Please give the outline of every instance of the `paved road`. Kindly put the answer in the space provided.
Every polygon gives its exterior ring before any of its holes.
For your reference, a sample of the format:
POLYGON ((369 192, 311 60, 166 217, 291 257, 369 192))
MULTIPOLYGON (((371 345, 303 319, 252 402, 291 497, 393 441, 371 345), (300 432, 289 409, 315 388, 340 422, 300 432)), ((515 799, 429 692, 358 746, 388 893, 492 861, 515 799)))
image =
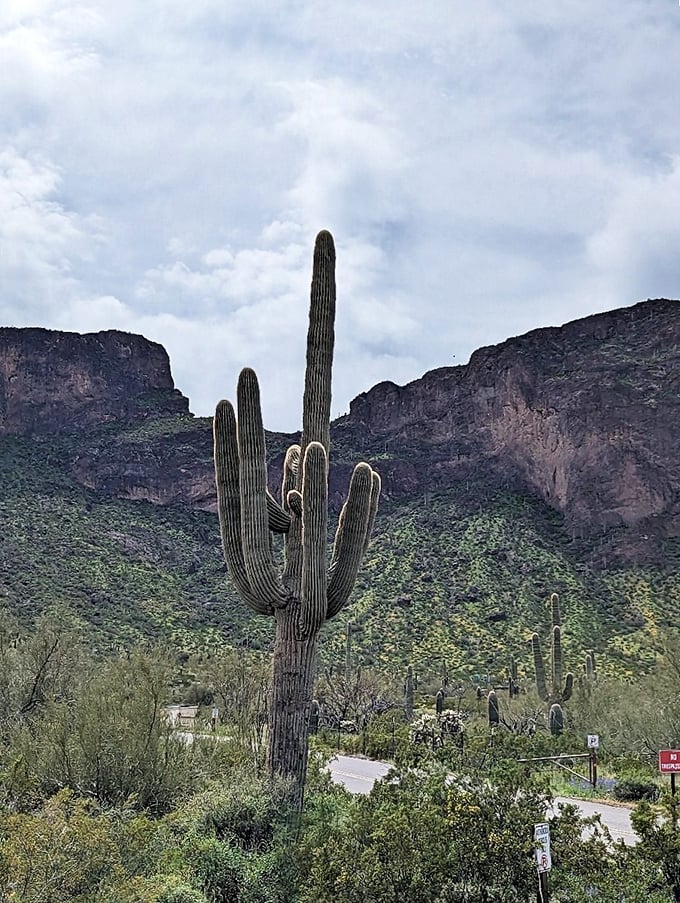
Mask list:
POLYGON ((626 845, 635 845, 638 840, 632 829, 630 819, 630 810, 625 807, 614 806, 594 801, 581 800, 569 798, 557 797, 554 802, 560 804, 572 803, 577 805, 583 816, 590 816, 594 814, 599 814, 603 824, 607 826, 614 840, 622 839, 626 845))
POLYGON ((329 768, 333 782, 344 785, 347 790, 353 793, 368 794, 376 781, 384 776, 392 766, 383 762, 353 757, 339 755, 330 761, 329 768))
MULTIPOLYGON (((347 756, 337 756, 329 762, 329 768, 333 782, 341 784, 352 793, 369 793, 374 783, 385 775, 390 769, 390 765, 383 762, 347 756)), ((602 823, 606 825, 615 840, 622 839, 627 845, 635 845, 637 839, 631 827, 629 809, 608 805, 602 803, 558 797, 555 801, 556 804, 572 803, 577 805, 583 815, 600 814, 602 823)))

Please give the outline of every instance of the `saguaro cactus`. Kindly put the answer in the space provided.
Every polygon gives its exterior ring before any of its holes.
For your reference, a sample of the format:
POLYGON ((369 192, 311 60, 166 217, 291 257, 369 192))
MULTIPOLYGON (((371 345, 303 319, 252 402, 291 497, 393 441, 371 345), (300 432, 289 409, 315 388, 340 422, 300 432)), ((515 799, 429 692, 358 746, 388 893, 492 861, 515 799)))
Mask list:
POLYGON ((571 697, 573 689, 573 674, 570 672, 566 674, 563 685, 563 671, 561 637, 561 617, 558 593, 552 593, 551 598, 551 616, 552 620, 551 643, 551 688, 547 685, 545 668, 540 647, 540 641, 537 633, 532 634, 532 648, 537 690, 539 696, 546 701, 555 702, 565 702, 571 697))
POLYGON ((549 713, 549 723, 550 731, 553 736, 559 736, 563 732, 564 726, 564 715, 562 707, 559 703, 554 703, 551 707, 549 713))
POLYGON ((346 501, 340 515, 329 566, 327 560, 328 465, 335 302, 335 251, 332 236, 324 230, 316 238, 311 291, 301 444, 290 446, 285 459, 280 506, 267 490, 264 435, 257 378, 251 369, 243 369, 237 385, 237 417, 230 402, 219 401, 214 420, 215 471, 222 542, 227 568, 241 598, 257 613, 275 619, 276 635, 273 659, 273 685, 269 719, 269 771, 293 778, 293 803, 301 807, 307 763, 307 747, 318 634, 324 622, 340 612, 347 602, 369 540, 378 505, 380 479, 366 462, 354 468, 346 501), (284 534, 284 566, 279 573, 271 549, 271 532, 284 534))
POLYGON ((511 656, 507 673, 508 677, 508 694, 510 699, 512 699, 520 694, 520 689, 518 679, 518 674, 517 663, 514 656, 511 656))
POLYGON ((415 680, 412 666, 408 665, 404 686, 405 704, 405 713, 408 720, 411 720, 413 716, 414 704, 414 700, 415 680))
POLYGON ((493 727, 498 725, 500 721, 500 711, 498 698, 495 691, 491 690, 488 695, 487 700, 487 709, 489 726, 493 727))

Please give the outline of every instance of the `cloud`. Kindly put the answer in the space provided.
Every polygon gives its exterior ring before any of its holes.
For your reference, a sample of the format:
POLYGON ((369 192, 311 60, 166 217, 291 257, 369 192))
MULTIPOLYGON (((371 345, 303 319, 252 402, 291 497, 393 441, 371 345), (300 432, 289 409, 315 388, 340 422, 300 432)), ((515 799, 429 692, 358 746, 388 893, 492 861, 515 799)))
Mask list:
POLYGON ((641 0, 500 5, 489 0, 468 4, 348 0, 340 9, 301 2, 138 0, 7 0, 0 11, 2 138, 0 146, 0 302, 3 322, 87 331, 112 327, 141 332, 168 347, 176 381, 198 413, 210 413, 217 398, 232 394, 240 366, 254 365, 261 377, 268 426, 298 427, 312 244, 320 227, 334 231, 338 255, 338 308, 334 411, 346 410, 351 397, 381 379, 411 380, 432 367, 464 361, 474 348, 541 325, 554 324, 653 295, 678 295, 679 175, 680 120, 673 115, 680 76, 678 7, 641 0))

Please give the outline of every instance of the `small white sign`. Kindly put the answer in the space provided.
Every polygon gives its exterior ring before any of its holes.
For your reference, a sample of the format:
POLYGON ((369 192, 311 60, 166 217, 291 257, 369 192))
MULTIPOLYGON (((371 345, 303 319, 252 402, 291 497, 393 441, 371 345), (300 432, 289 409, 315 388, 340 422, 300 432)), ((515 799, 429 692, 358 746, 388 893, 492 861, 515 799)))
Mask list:
POLYGON ((587 744, 588 748, 595 749, 599 748, 599 735, 587 735, 587 744))
POLYGON ((550 836, 548 823, 535 824, 534 833, 534 840, 537 845, 536 854, 538 873, 548 872, 551 868, 550 836))

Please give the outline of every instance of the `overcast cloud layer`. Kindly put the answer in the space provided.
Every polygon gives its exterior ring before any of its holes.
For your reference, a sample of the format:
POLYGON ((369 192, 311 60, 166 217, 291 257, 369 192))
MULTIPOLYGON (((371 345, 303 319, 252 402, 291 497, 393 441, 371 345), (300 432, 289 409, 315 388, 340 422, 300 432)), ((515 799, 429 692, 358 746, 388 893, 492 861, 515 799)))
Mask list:
POLYGON ((317 230, 328 227, 336 238, 339 294, 333 414, 345 412, 352 397, 383 379, 403 383, 434 367, 465 362, 473 349, 528 331, 652 297, 680 297, 680 7, 675 0, 527 0, 502 4, 494 0, 348 0, 336 5, 306 0, 2 0, 0 18, 0 324, 86 331, 114 328, 141 333, 168 348, 176 382, 197 414, 209 414, 220 397, 233 397, 239 368, 253 365, 260 376, 267 427, 298 428, 312 245, 317 230))

